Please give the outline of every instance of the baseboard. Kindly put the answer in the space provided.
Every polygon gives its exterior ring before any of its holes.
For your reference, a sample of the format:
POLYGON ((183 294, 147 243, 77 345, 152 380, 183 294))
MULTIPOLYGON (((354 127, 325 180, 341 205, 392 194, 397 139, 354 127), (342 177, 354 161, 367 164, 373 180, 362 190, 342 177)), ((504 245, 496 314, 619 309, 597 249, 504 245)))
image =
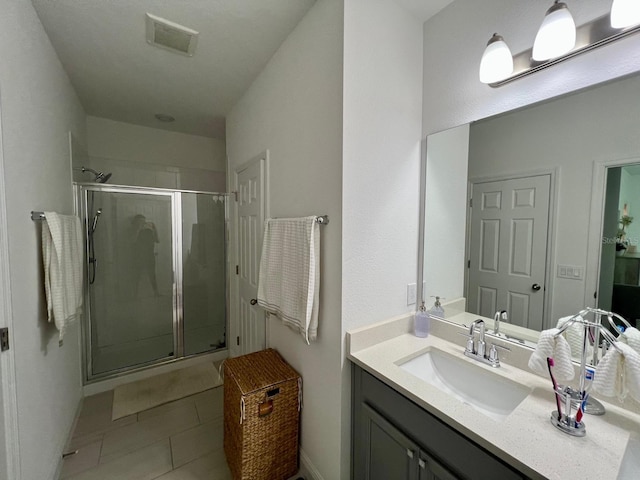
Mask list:
POLYGON ((322 476, 318 470, 313 464, 308 456, 304 451, 305 450, 300 449, 300 460, 301 466, 299 476, 303 476, 307 480, 324 480, 322 476))
POLYGON ((62 470, 63 464, 63 454, 67 452, 68 447, 71 443, 72 437, 79 419, 84 399, 85 398, 81 397, 76 410, 72 424, 61 447, 58 459, 52 467, 52 474, 48 478, 55 480, 59 479, 62 470))

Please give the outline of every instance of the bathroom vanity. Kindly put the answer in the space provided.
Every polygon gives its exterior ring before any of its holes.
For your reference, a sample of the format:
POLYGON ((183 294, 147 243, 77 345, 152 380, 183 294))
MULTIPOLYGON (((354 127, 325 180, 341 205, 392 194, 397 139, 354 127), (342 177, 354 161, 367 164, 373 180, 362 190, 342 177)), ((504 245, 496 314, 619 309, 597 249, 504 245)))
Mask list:
MULTIPOLYGON (((507 345, 512 351, 500 353, 501 367, 493 368, 464 356, 465 332, 462 327, 445 321, 434 321, 430 337, 418 338, 410 333, 411 315, 348 332, 349 358, 352 363, 352 479, 539 479, 594 478, 623 479, 627 459, 633 456, 624 454, 640 437, 640 417, 637 404, 630 400, 623 405, 604 402, 608 412, 602 417, 587 416, 584 420, 587 431, 586 437, 576 438, 562 433, 551 424, 550 416, 555 406, 550 380, 530 373, 526 365, 532 350, 513 344, 507 345)), ((487 336, 487 343, 503 345, 502 340, 487 336)))

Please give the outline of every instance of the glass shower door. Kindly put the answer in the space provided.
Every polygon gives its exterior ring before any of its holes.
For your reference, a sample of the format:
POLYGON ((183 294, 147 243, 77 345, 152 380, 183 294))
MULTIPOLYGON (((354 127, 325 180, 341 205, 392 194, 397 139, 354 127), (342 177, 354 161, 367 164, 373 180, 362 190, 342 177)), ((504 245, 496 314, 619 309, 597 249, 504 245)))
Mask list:
POLYGON ((191 355, 225 347, 226 317, 226 196, 200 193, 182 193, 181 195, 182 231, 182 289, 184 356, 191 355))
POLYGON ((165 360, 176 356, 176 325, 174 285, 174 230, 172 221, 175 201, 172 193, 142 191, 120 190, 116 187, 103 187, 85 192, 87 227, 87 240, 89 313, 90 359, 89 377, 165 360))

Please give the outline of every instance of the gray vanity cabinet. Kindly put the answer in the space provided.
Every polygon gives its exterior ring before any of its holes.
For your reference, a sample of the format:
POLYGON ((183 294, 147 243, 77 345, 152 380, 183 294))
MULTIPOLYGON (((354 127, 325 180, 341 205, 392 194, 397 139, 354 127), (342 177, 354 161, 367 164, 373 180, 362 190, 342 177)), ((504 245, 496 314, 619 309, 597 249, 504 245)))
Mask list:
POLYGON ((362 409, 363 428, 362 435, 363 443, 370 447, 366 449, 364 462, 365 472, 364 478, 371 480, 382 480, 397 479, 418 480, 419 456, 420 452, 418 446, 375 411, 366 404, 363 404, 362 409))
POLYGON ((488 479, 519 480, 528 478, 385 384, 354 364, 352 374, 352 480, 455 480, 459 479, 480 480, 488 479))

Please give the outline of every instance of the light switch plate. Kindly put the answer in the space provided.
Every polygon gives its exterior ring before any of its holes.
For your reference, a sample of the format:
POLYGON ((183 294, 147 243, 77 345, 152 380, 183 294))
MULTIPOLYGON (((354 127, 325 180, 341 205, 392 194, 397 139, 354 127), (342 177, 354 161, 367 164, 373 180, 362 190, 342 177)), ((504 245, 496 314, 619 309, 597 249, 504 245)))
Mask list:
POLYGON ((558 265, 557 272, 557 277, 562 278, 576 280, 582 280, 584 276, 584 267, 580 266, 562 265, 558 265))

